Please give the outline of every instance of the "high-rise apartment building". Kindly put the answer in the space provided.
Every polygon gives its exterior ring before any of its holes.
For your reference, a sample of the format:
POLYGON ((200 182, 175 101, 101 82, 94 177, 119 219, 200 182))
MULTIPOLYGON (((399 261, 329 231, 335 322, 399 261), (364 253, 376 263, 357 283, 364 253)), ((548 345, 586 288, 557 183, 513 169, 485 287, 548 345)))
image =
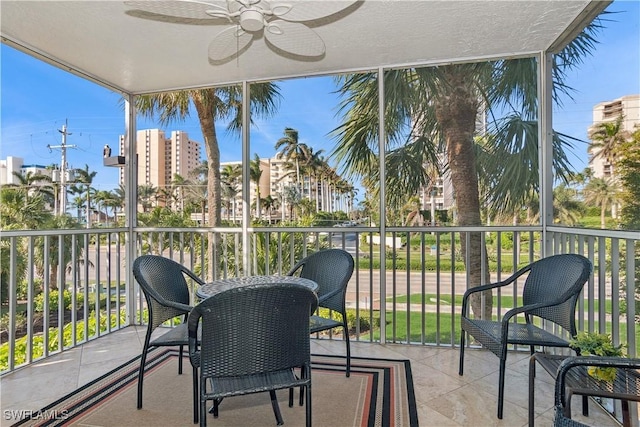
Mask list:
MULTIPOLYGON (((165 136, 165 132, 159 129, 138 130, 136 150, 138 158, 138 186, 145 185, 152 186, 160 190, 169 190, 173 179, 176 173, 187 179, 191 172, 201 164, 201 147, 200 143, 189 139, 188 134, 183 131, 172 131, 170 139, 165 136)), ((120 135, 119 151, 122 156, 124 152, 124 136, 120 135)), ((124 170, 120 169, 119 184, 124 185, 124 170)))
MULTIPOLYGON (((593 123, 589 128, 587 133, 591 136, 597 130, 599 125, 604 122, 613 122, 622 117, 621 126, 621 130, 631 133, 635 130, 635 126, 640 125, 640 95, 628 95, 614 100, 600 103, 593 108, 593 123)), ((610 162, 604 156, 598 155, 601 151, 601 147, 591 145, 588 150, 589 154, 589 165, 595 178, 615 178, 615 172, 610 162)))

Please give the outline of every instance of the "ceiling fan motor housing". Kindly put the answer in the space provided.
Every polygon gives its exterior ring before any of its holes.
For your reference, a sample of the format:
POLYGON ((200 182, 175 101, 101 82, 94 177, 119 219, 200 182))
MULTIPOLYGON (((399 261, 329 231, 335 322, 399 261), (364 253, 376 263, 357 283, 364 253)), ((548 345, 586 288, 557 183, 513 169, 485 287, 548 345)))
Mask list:
POLYGON ((259 10, 250 8, 243 10, 240 15, 240 25, 242 29, 248 32, 255 32, 260 30, 264 28, 264 18, 262 12, 259 10))

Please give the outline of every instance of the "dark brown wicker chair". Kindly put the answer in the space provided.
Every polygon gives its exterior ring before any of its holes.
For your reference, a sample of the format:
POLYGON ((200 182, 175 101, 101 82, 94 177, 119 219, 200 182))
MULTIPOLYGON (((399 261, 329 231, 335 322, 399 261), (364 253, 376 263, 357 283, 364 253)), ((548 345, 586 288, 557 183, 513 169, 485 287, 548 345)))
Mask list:
POLYGON ((640 401, 640 359, 616 357, 584 356, 568 356, 561 362, 556 372, 555 397, 555 410, 554 427, 582 427, 586 425, 571 418, 571 399, 573 395, 592 396, 622 400, 622 410, 623 426, 631 426, 628 400, 640 401), (593 378, 587 372, 587 367, 616 368, 616 374, 614 381, 604 381, 593 378))
MULTIPOLYGON (((177 262, 161 256, 151 255, 144 255, 139 257, 134 261, 133 268, 134 277, 139 284, 146 298, 148 313, 148 325, 142 352, 138 378, 137 409, 142 408, 143 382, 147 354, 150 349, 157 347, 168 347, 179 346, 180 356, 178 362, 178 373, 182 375, 183 355, 183 348, 188 345, 188 337, 186 320, 191 309, 189 288, 186 279, 188 277, 201 286, 204 282, 188 269, 177 262), (165 333, 153 339, 151 338, 154 331, 162 324, 181 315, 182 323, 170 329, 165 333)), ((197 373, 194 367, 194 423, 198 422, 197 373)))
POLYGON ((306 426, 311 427, 311 372, 309 318, 317 306, 317 298, 314 292, 303 285, 291 284, 268 284, 264 285, 252 285, 224 291, 206 299, 193 308, 188 318, 189 338, 189 352, 199 369, 200 425, 206 426, 206 402, 213 399, 213 416, 218 417, 218 406, 224 397, 228 397, 269 391, 274 412, 278 426, 283 423, 274 390, 296 387, 304 387, 306 396, 306 426), (199 345, 196 334, 200 323, 202 337, 199 345), (301 368, 300 375, 296 375, 295 368, 301 368))
POLYGON ((577 299, 590 275, 592 268, 590 261, 581 255, 573 254, 560 254, 541 259, 521 269, 507 279, 500 282, 471 288, 465 292, 462 303, 459 375, 463 375, 465 339, 467 333, 500 358, 498 393, 498 418, 502 420, 503 412, 505 371, 507 354, 508 345, 529 346, 533 355, 535 347, 569 347, 568 339, 533 324, 536 317, 561 327, 572 337, 576 335, 575 310, 577 299), (511 284, 526 273, 528 273, 523 289, 522 306, 511 309, 504 314, 500 320, 471 318, 469 312, 469 299, 475 293, 506 286, 511 284), (523 315, 527 323, 516 323, 517 315, 523 315))
POLYGON ((311 316, 310 332, 314 333, 339 327, 343 327, 343 338, 346 344, 346 376, 350 377, 351 356, 345 303, 346 289, 354 269, 354 259, 347 251, 340 249, 329 249, 319 251, 311 254, 299 261, 286 275, 293 276, 293 275, 312 280, 318 284, 318 306, 327 308, 340 314, 341 319, 323 317, 316 315, 311 316))

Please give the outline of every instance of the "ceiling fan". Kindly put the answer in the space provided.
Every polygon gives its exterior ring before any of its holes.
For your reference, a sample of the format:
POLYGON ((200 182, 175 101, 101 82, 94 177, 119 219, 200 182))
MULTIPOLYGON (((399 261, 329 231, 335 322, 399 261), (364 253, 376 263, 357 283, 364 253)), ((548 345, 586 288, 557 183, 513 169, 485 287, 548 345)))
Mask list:
POLYGON ((230 25, 215 36, 209 45, 208 54, 211 61, 224 61, 243 51, 255 39, 262 35, 271 46, 290 54, 305 57, 321 57, 325 52, 325 44, 318 34, 306 24, 327 17, 345 9, 359 0, 323 0, 319 1, 289 0, 185 0, 163 1, 149 0, 145 1, 124 1, 125 5, 132 7, 136 10, 174 19, 175 23, 190 23, 189 20, 205 20, 215 24, 230 25))

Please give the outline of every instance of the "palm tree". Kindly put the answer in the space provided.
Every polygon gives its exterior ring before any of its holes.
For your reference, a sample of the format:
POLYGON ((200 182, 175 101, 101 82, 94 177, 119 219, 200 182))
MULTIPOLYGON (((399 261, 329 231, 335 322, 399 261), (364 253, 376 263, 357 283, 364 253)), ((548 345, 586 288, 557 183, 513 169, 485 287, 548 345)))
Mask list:
MULTIPOLYGON (((632 138, 632 133, 624 129, 624 116, 620 115, 615 121, 599 123, 590 133, 590 137, 593 142, 589 148, 591 154, 595 148, 597 150, 593 157, 602 157, 607 164, 610 165, 609 175, 612 180, 612 184, 616 184, 618 180, 618 175, 615 170, 618 162, 621 158, 623 145, 632 138)), ((612 216, 617 218, 617 213, 619 206, 617 201, 612 204, 612 216)))
POLYGON ((35 195, 29 196, 29 192, 18 186, 4 185, 0 187, 0 229, 5 230, 30 230, 42 228, 42 224, 51 217, 51 213, 45 209, 45 202, 43 197, 39 195, 35 195))
POLYGON ((295 185, 288 185, 283 188, 283 198, 285 202, 289 208, 289 219, 292 220, 294 219, 294 210, 296 206, 301 200, 301 196, 299 187, 295 185))
POLYGON ((261 198, 260 189, 260 181, 262 174, 261 164, 260 159, 257 153, 254 153, 254 159, 250 163, 249 169, 250 179, 255 185, 256 197, 255 195, 256 212, 256 216, 258 220, 261 218, 261 213, 260 202, 261 198))
MULTIPOLYGON (((76 218, 79 222, 81 219, 81 210, 85 205, 84 190, 82 187, 74 184, 70 186, 67 190, 70 195, 74 196, 71 202, 71 206, 76 208, 76 218)), ((61 212, 61 214, 66 214, 65 212, 61 212)))
POLYGON ((307 175, 308 185, 308 199, 311 200, 315 191, 316 197, 316 210, 318 209, 317 194, 317 185, 315 182, 316 175, 322 164, 322 154, 325 150, 321 150, 314 152, 313 148, 305 145, 302 148, 303 155, 301 159, 301 168, 303 173, 307 175))
POLYGON ((575 191, 564 184, 562 184, 554 189, 554 200, 553 204, 554 208, 554 220, 562 224, 573 226, 577 223, 578 217, 582 214, 583 206, 578 199, 575 191))
MULTIPOLYGON (((405 219, 405 226, 423 226, 426 222, 423 213, 422 205, 419 196, 414 196, 409 199, 406 204, 404 208, 407 213, 405 219)), ((430 220, 433 221, 433 218, 430 220)))
MULTIPOLYGON (((623 144, 621 151, 622 155, 619 164, 619 178, 623 191, 621 197, 622 204, 621 217, 621 224, 628 229, 640 229, 640 130, 640 126, 636 126, 629 140, 623 144)), ((636 289, 640 288, 640 281, 637 281, 636 289)))
POLYGON ((106 219, 107 223, 109 218, 108 212, 106 208, 112 206, 114 202, 112 202, 113 195, 110 191, 104 190, 100 190, 95 193, 94 198, 96 202, 96 209, 98 213, 98 221, 101 221, 103 212, 102 213, 102 208, 104 208, 105 221, 106 219))
POLYGON ((126 191, 125 187, 121 184, 119 184, 119 186, 113 190, 112 191, 115 205, 117 202, 117 206, 114 207, 114 216, 118 217, 117 216, 117 209, 118 209, 123 212, 125 203, 126 191))
MULTIPOLYGON (((142 114, 152 119, 157 115, 161 124, 166 125, 175 120, 183 121, 190 116, 192 105, 198 116, 203 137, 208 164, 207 188, 208 223, 211 227, 220 226, 221 204, 220 155, 215 123, 220 120, 227 120, 229 124, 227 129, 238 134, 241 128, 243 107, 241 86, 228 86, 230 87, 210 88, 146 95, 137 98, 136 106, 142 114)), ((276 109, 278 100, 280 96, 277 85, 270 82, 252 84, 250 88, 250 105, 251 117, 269 117, 276 109)), ((218 247, 218 235, 214 233, 213 238, 209 239, 207 248, 208 254, 207 259, 214 260, 219 259, 213 249, 218 247)), ((211 280, 214 276, 214 263, 210 263, 208 275, 211 280)))
MULTIPOLYGON (((79 239, 73 239, 72 234, 65 234, 62 239, 62 253, 63 259, 59 263, 59 246, 60 242, 58 238, 47 238, 47 236, 41 236, 36 238, 34 262, 36 269, 41 276, 48 275, 49 279, 49 289, 54 290, 59 289, 58 276, 58 266, 62 265, 65 271, 72 260, 74 251, 80 259, 82 259, 83 247, 79 239), (49 259, 45 260, 45 253, 48 248, 49 259), (48 271, 44 270, 48 264, 48 271)), ((68 215, 51 216, 41 227, 48 229, 75 229, 80 228, 80 225, 75 219, 68 215)), ((64 290, 64 280, 60 285, 64 290)))
POLYGON ((271 222, 272 212, 274 208, 275 210, 278 206, 278 200, 274 198, 269 194, 264 198, 260 201, 265 210, 267 214, 267 216, 269 223, 271 222))
MULTIPOLYGON (((491 179, 493 191, 486 202, 498 210, 513 212, 522 206, 530 189, 538 187, 538 140, 536 119, 538 111, 536 58, 523 58, 490 62, 446 65, 434 67, 388 70, 381 77, 374 73, 338 76, 343 123, 332 132, 338 141, 334 153, 351 175, 368 177, 379 182, 378 137, 379 133, 378 104, 378 78, 384 78, 386 151, 385 156, 387 182, 381 183, 394 190, 386 193, 388 197, 384 202, 391 206, 397 206, 429 182, 424 164, 437 164, 437 154, 444 146, 457 206, 457 221, 460 226, 482 226, 475 134, 476 123, 481 112, 485 112, 488 118, 499 118, 489 124, 496 145, 486 147, 493 154, 494 166, 480 171, 493 172, 491 179)), ((578 63, 583 55, 591 51, 595 42, 591 34, 600 26, 594 23, 553 58, 554 100, 559 101, 558 94, 569 89, 561 82, 565 71, 578 63)), ((481 256, 483 249, 480 233, 469 233, 469 244, 462 247, 470 284, 479 285, 488 279, 487 257, 481 256)), ((565 179, 570 168, 563 149, 571 142, 557 133, 553 139, 554 166, 557 177, 565 179)), ((490 318, 492 307, 490 293, 484 295, 487 304, 482 308, 480 293, 471 303, 474 315, 490 318)), ((466 233, 461 233, 462 242, 467 239, 466 233)))
POLYGON ((179 174, 174 174, 173 178, 171 182, 171 194, 175 197, 176 205, 172 204, 172 208, 182 211, 184 210, 185 200, 185 188, 190 185, 190 181, 184 177, 179 174))
POLYGON ((137 197, 140 204, 142 208, 143 213, 147 213, 153 205, 152 199, 153 201, 157 193, 157 188, 152 185, 139 185, 138 188, 137 197))
POLYGON ((208 161, 204 161, 198 166, 190 171, 190 179, 188 180, 189 184, 187 188, 186 198, 188 203, 197 205, 201 215, 201 224, 204 225, 207 211, 208 193, 208 183, 207 179, 208 175, 208 161))
POLYGON ((55 191, 52 185, 51 186, 52 181, 51 177, 30 171, 23 175, 22 173, 14 171, 12 174, 17 180, 19 184, 7 184, 6 187, 10 188, 17 187, 24 192, 26 200, 27 202, 29 198, 40 197, 47 203, 51 205, 55 204, 55 191))
POLYGON ((171 208, 175 208, 173 201, 175 194, 170 187, 166 186, 162 188, 158 188, 156 195, 157 203, 159 206, 171 208))
POLYGON ((235 164, 231 165, 226 165, 221 172, 221 179, 223 186, 222 188, 223 196, 227 201, 227 219, 230 219, 229 214, 233 213, 233 221, 235 224, 236 216, 236 200, 239 193, 239 186, 241 182, 242 170, 242 166, 239 164, 235 164))
POLYGON ((592 141, 589 151, 597 149, 595 156, 603 157, 610 165, 614 166, 618 157, 619 151, 622 144, 630 138, 630 132, 624 130, 623 120, 624 116, 618 116, 615 121, 603 122, 598 124, 592 132, 590 132, 590 137, 592 141))
POLYGON ((91 227, 90 215, 91 209, 91 199, 96 190, 91 187, 93 180, 98 173, 95 171, 90 171, 88 164, 85 164, 85 169, 76 169, 76 182, 84 184, 84 192, 86 203, 85 207, 86 209, 86 229, 91 227))
POLYGON ((107 221, 112 225, 117 223, 117 213, 118 209, 122 207, 122 201, 119 197, 115 190, 104 192, 104 197, 102 201, 102 205, 106 208, 105 209, 107 216, 107 221), (111 216, 108 215, 107 208, 111 208, 111 216), (112 221, 108 220, 113 217, 112 221))
POLYGON ((589 204, 594 204, 600 207, 601 214, 600 215, 601 229, 606 228, 606 212, 607 208, 614 205, 620 201, 620 191, 618 183, 609 178, 591 178, 583 190, 585 202, 589 204))
POLYGON ((296 174, 296 184, 300 187, 300 160, 304 154, 305 145, 299 142, 299 136, 298 131, 292 128, 286 127, 284 131, 285 136, 276 141, 275 146, 276 151, 283 148, 282 152, 286 159, 294 161, 296 174))

